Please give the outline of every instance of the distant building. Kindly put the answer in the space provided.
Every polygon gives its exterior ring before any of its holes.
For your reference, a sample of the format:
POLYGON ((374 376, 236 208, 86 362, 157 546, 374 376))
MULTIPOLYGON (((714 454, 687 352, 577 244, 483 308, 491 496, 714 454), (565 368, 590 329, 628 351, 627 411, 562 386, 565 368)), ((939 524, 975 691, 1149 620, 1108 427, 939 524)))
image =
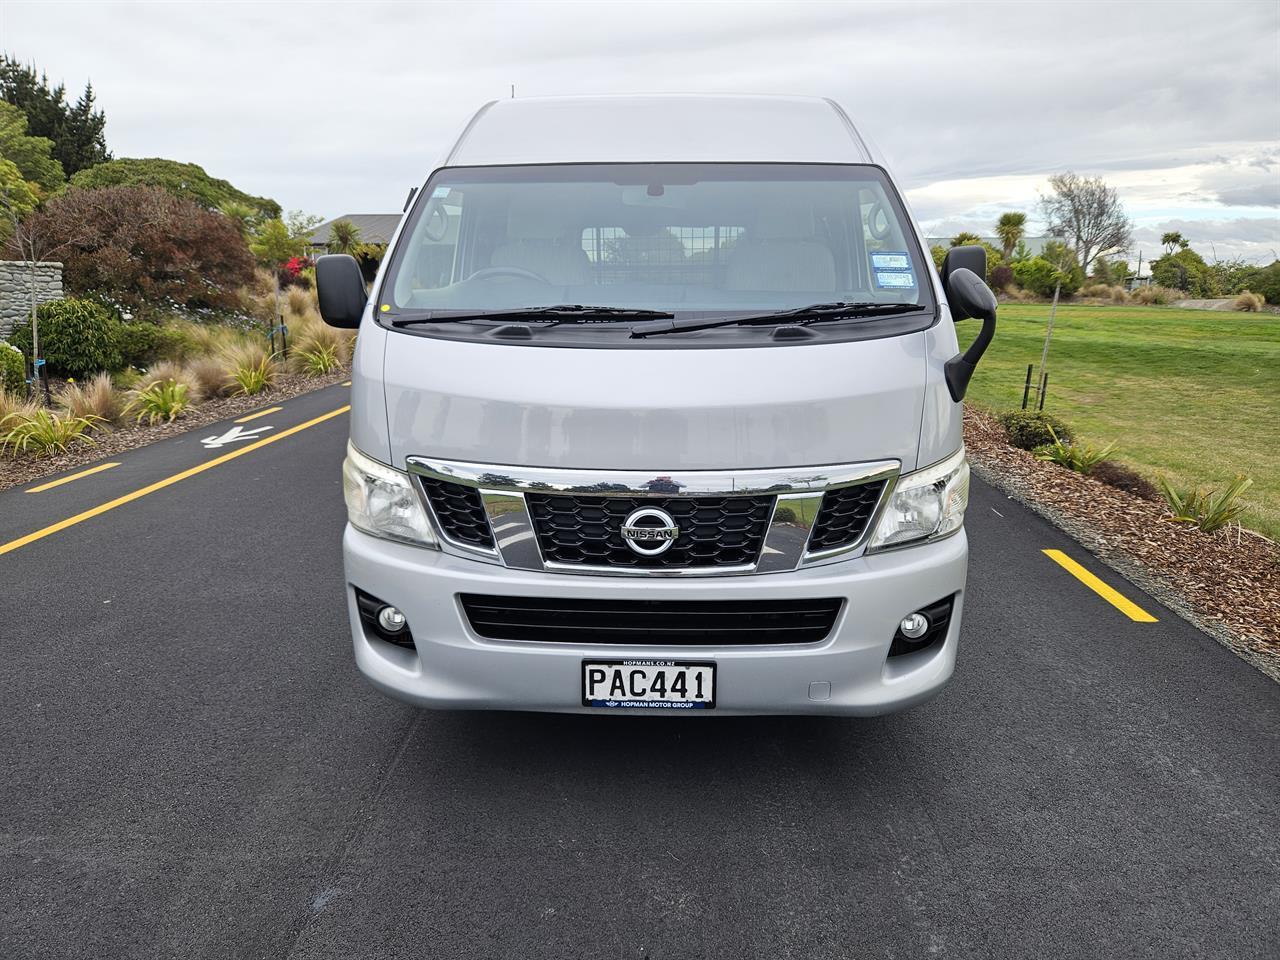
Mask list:
POLYGON ((401 219, 401 214, 347 214, 335 218, 320 225, 310 234, 308 242, 308 253, 312 256, 327 253, 332 225, 339 221, 348 220, 358 229, 361 243, 388 244, 401 219))
MULTIPOLYGON (((1048 236, 1024 236, 1021 241, 1031 256, 1036 256, 1043 252, 1045 246, 1055 238, 1048 236)), ((926 237, 926 241, 929 247, 940 246, 946 248, 950 247, 956 237, 926 237)), ((998 250, 1003 249, 1003 242, 999 237, 991 236, 982 236, 981 240, 998 250)))

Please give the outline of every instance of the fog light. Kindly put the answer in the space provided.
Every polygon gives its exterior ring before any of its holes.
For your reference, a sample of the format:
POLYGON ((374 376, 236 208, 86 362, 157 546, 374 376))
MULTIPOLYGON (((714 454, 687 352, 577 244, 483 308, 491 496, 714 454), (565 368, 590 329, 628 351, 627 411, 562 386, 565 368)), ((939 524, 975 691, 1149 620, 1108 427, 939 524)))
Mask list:
POLYGON ((406 622, 406 616, 398 609, 393 606, 387 605, 378 609, 377 618, 379 626, 388 633, 396 633, 404 629, 406 622))
POLYGON ((902 620, 899 628, 901 633, 907 638, 913 640, 918 639, 926 633, 930 625, 927 617, 917 612, 909 615, 902 620))

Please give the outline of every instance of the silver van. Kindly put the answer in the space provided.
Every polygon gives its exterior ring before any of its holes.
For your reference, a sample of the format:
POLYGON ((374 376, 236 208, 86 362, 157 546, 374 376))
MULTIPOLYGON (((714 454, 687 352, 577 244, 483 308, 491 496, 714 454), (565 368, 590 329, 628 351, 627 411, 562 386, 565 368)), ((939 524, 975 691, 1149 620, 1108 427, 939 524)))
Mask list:
POLYGON ((316 265, 321 314, 334 326, 358 328, 344 488, 349 517, 344 543, 350 622, 358 667, 379 690, 426 707, 561 711, 878 714, 916 704, 936 693, 953 673, 965 593, 968 468, 962 443, 960 398, 996 324, 981 248, 954 248, 939 272, 877 151, 833 101, 793 97, 638 96, 500 100, 480 108, 411 202, 370 289, 351 257, 323 256, 316 265), (980 317, 983 330, 960 356, 953 320, 980 317))

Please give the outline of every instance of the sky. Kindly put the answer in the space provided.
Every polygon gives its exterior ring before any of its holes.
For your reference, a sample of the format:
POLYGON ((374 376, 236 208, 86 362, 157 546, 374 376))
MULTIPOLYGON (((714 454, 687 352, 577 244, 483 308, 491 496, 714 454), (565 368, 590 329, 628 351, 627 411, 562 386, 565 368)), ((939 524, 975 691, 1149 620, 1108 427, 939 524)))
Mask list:
POLYGON ((400 211, 409 186, 420 184, 471 114, 488 99, 516 96, 688 91, 804 94, 835 97, 884 151, 927 235, 944 237, 966 229, 987 236, 1000 212, 1020 209, 1033 215, 1049 174, 1070 169, 1115 185, 1136 228, 1133 256, 1158 254, 1160 233, 1178 229, 1204 257, 1269 262, 1280 252, 1280 2, 1135 2, 869 3, 661 2, 493 3, 136 3, 0 0, 0 49, 46 71, 76 94, 90 79, 107 117, 107 143, 117 157, 158 156, 195 163, 244 190, 328 218, 344 214, 400 211))

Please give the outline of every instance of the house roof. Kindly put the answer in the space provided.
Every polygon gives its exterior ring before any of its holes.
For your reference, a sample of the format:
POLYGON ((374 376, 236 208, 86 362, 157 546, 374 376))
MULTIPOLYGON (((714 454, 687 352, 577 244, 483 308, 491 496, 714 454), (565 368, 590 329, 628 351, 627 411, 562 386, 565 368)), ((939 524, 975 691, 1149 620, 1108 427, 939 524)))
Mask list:
POLYGON ((322 247, 329 242, 331 225, 339 221, 346 220, 358 227, 361 242, 385 244, 389 242, 401 218, 401 214, 346 214, 325 222, 318 226, 310 235, 310 244, 322 247))
POLYGON ((869 149, 842 110, 829 100, 806 97, 683 94, 530 98, 496 100, 482 107, 471 120, 442 165, 450 166, 595 162, 702 162, 706 161, 866 163, 872 160, 869 149))

